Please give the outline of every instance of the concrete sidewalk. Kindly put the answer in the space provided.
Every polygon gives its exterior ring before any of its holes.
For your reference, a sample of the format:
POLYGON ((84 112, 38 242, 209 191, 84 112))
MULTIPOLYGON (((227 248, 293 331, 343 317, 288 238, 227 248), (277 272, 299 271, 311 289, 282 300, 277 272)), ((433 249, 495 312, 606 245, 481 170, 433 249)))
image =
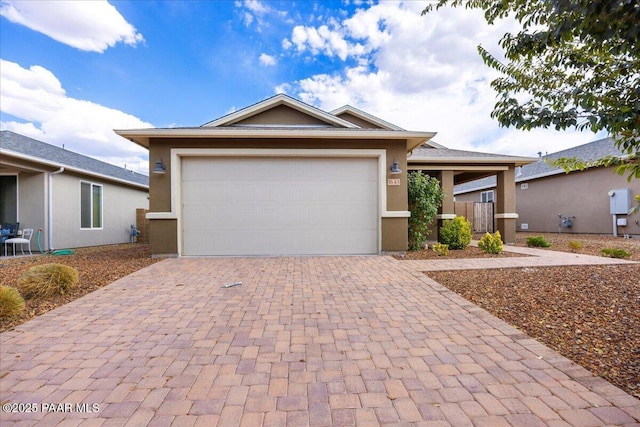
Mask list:
MULTIPOLYGON (((517 253, 523 255, 518 257, 505 257, 460 259, 446 258, 434 260, 427 260, 403 261, 411 264, 411 268, 420 271, 475 269, 508 268, 557 266, 570 265, 603 265, 626 264, 637 264, 637 262, 627 260, 565 252, 534 248, 504 245, 503 251, 517 253)), ((471 243, 477 247, 477 240, 471 243)))
MULTIPOLYGON (((0 399, 11 412, 0 413, 2 426, 21 425, 108 426, 180 425, 191 426, 340 426, 344 425, 453 426, 569 426, 640 425, 640 401, 620 390, 426 277, 421 271, 439 262, 399 261, 387 256, 355 257, 166 259, 69 304, 0 335, 0 399), (241 280, 242 286, 223 288, 224 284, 241 280)), ((546 256, 506 258, 501 262, 528 262, 595 261, 546 251, 546 256)), ((480 260, 465 260, 459 266, 482 268, 480 260)))

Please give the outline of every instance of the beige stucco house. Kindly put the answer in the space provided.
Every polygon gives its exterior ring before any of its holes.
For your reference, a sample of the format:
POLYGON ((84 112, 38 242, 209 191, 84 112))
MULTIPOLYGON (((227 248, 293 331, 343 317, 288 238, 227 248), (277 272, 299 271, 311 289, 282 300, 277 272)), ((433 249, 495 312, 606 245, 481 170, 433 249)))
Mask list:
MULTIPOLYGON (((439 218, 448 218, 452 216, 453 184, 495 173, 505 182, 512 178, 515 168, 531 159, 486 155, 481 158, 474 154, 464 159, 464 153, 445 149, 430 141, 436 133, 408 131, 350 106, 326 112, 283 94, 280 94, 200 126, 191 128, 116 130, 118 134, 148 149, 150 160, 150 240, 152 253, 156 256, 322 255, 373 254, 406 250, 408 232, 407 170, 425 170, 439 177, 449 195, 439 218)), ((501 186, 506 202, 496 215, 508 238, 515 235, 515 205, 513 201, 513 186, 501 186)))
MULTIPOLYGON (((146 209, 148 205, 148 177, 144 175, 113 165, 6 130, 0 132, 0 225, 18 223, 21 230, 28 228, 34 229, 31 246, 34 251, 38 249, 37 239, 40 238, 40 248, 44 251, 48 250, 122 243, 130 242, 131 224, 136 224, 136 209, 146 209)), ((0 252, 4 254, 4 248, 0 247, 0 252)))
MULTIPOLYGON (((562 168, 552 166, 549 161, 563 157, 592 161, 606 156, 623 157, 611 138, 606 138, 547 155, 541 153, 537 161, 518 168, 514 179, 518 217, 516 225, 518 231, 531 232, 590 233, 597 234, 640 235, 640 212, 631 210, 635 205, 634 197, 640 194, 640 180, 635 179, 629 182, 625 176, 621 176, 615 172, 613 167, 593 167, 566 173, 562 168)), ((491 177, 459 185, 455 189, 456 201, 484 202, 489 200, 499 204, 501 196, 497 190, 495 178, 491 177)))

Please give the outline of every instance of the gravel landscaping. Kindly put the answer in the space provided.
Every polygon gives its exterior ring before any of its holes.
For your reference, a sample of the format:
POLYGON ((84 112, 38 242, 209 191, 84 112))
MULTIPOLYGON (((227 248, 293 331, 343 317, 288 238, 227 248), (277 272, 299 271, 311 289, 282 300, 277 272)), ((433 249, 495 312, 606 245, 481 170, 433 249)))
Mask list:
MULTIPOLYGON (((431 272, 427 275, 458 294, 518 328, 567 357, 640 399, 640 265, 612 265, 608 266, 576 266, 431 272)), ((602 248, 619 248, 631 253, 629 260, 640 261, 640 239, 626 239, 610 236, 567 234, 530 234, 518 233, 515 246, 526 246, 526 238, 533 235, 542 235, 552 246, 545 250, 553 250, 599 256, 602 248), (579 241, 582 245, 581 249, 572 251, 569 241, 579 241)), ((464 251, 449 251, 455 257, 467 257, 459 252, 468 251, 469 257, 489 257, 476 248, 469 248, 464 251)), ((421 251, 424 258, 434 259, 439 257, 432 251, 421 251)))
MULTIPOLYGON (((432 278, 576 362, 640 399, 640 265, 592 266, 542 268, 475 270, 429 273, 432 278)), ((21 317, 0 322, 0 332, 8 330, 56 307, 67 303, 157 261, 149 256, 148 246, 143 244, 118 245, 79 249, 72 255, 63 256, 41 255, 31 257, 1 258, 0 283, 13 286, 24 271, 34 265, 56 262, 76 267, 80 273, 80 287, 75 291, 47 300, 28 300, 25 313, 21 317)), ((601 248, 619 248, 631 253, 631 260, 640 261, 640 239, 625 239, 608 236, 563 234, 543 234, 552 245, 548 250, 571 251, 569 241, 580 241, 583 247, 576 252, 599 256, 601 248)), ((463 251, 450 251, 448 257, 464 258, 475 257, 490 257, 476 248, 470 247, 463 251)), ((405 259, 420 259, 441 258, 431 250, 407 254, 405 259)), ((533 234, 518 234, 516 245, 526 247, 526 238, 533 234)), ((493 257, 515 256, 504 253, 493 257)))
POLYGON ((0 284, 12 286, 16 286, 19 277, 28 269, 36 265, 51 263, 58 263, 71 266, 79 270, 79 287, 63 295, 58 295, 49 299, 38 299, 26 300, 26 308, 22 316, 7 320, 0 320, 0 332, 10 329, 35 317, 83 296, 118 279, 159 261, 150 257, 148 244, 122 244, 75 249, 73 255, 38 255, 30 257, 3 257, 0 261, 0 284))

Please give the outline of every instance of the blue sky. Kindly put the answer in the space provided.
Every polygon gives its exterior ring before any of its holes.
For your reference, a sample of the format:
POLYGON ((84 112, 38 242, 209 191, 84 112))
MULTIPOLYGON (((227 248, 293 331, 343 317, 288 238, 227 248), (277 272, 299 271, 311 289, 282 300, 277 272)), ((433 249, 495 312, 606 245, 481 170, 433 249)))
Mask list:
POLYGON ((443 9, 423 17, 419 14, 428 2, 300 1, 0 1, 0 127, 121 166, 147 174, 148 158, 146 151, 116 135, 112 129, 187 126, 197 126, 281 92, 329 111, 347 103, 409 130, 438 131, 435 141, 450 148, 530 156, 586 143, 604 135, 546 130, 527 132, 501 128, 489 117, 496 98, 489 84, 496 75, 482 63, 475 48, 479 43, 499 56, 498 41, 506 31, 516 31, 516 24, 509 20, 488 27, 480 12, 461 9, 443 9))

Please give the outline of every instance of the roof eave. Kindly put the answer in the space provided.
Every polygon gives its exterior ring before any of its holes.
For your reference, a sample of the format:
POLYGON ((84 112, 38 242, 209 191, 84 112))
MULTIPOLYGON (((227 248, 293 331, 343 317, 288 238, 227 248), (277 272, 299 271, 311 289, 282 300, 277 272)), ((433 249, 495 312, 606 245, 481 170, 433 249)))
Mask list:
POLYGON ((444 157, 422 158, 412 158, 408 159, 408 164, 420 164, 424 163, 427 164, 431 163, 452 164, 466 163, 477 164, 512 164, 516 166, 521 166, 535 162, 538 158, 516 157, 495 156, 497 157, 444 157))
POLYGON ((435 136, 436 132, 396 131, 384 130, 330 129, 290 129, 286 130, 278 129, 227 128, 211 127, 201 127, 199 128, 139 129, 127 130, 114 130, 115 133, 145 148, 149 149, 149 139, 154 138, 251 138, 264 139, 269 138, 288 139, 297 138, 320 139, 334 139, 338 138, 362 140, 406 140, 406 151, 410 152, 422 144, 427 142, 435 136))
POLYGON ((10 157, 39 164, 56 169, 64 168, 67 172, 68 171, 94 177, 130 186, 147 190, 150 189, 148 185, 126 180, 108 175, 103 174, 72 166, 63 163, 55 162, 21 153, 8 149, 2 149, 3 157, 10 157))

